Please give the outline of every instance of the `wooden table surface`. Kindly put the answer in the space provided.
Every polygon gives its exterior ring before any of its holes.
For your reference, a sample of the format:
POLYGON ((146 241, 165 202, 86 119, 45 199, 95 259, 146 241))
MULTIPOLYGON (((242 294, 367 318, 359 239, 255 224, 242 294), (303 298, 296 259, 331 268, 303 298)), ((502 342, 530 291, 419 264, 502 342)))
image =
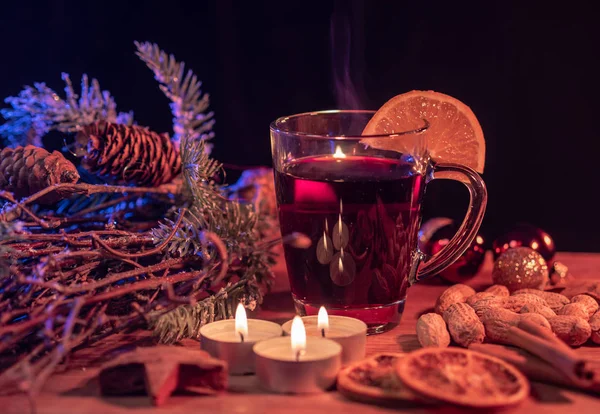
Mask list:
MULTIPOLYGON (((216 412, 245 414, 286 412, 335 413, 355 414, 387 413, 396 411, 417 412, 461 412, 465 411, 449 406, 432 408, 412 407, 383 408, 349 401, 334 391, 315 395, 296 396, 271 394, 261 391, 254 376, 230 377, 230 390, 218 396, 173 396, 162 408, 153 408, 146 397, 104 398, 100 396, 95 379, 102 356, 108 350, 112 350, 126 343, 148 343, 149 336, 143 332, 135 335, 115 336, 96 346, 84 349, 72 356, 65 371, 54 375, 36 400, 37 413, 117 413, 130 412, 141 413, 158 412, 181 413, 216 412)), ((384 351, 401 352, 419 348, 415 333, 415 321, 421 313, 432 307, 439 293, 446 287, 439 282, 433 281, 412 287, 409 291, 405 313, 401 325, 386 333, 368 337, 367 354, 384 351)), ((540 383, 532 383, 532 392, 530 398, 518 407, 502 411, 509 414, 518 413, 600 413, 600 398, 540 383)), ((572 253, 560 253, 556 258, 567 264, 575 277, 579 279, 600 278, 600 254, 572 253)), ((260 313, 260 317, 281 321, 287 320, 293 315, 290 295, 287 291, 269 295, 260 313)), ((0 413, 29 413, 29 402, 25 396, 0 397, 0 413)), ((476 288, 490 283, 491 260, 489 256, 481 273, 468 283, 476 288)), ((600 361, 600 346, 585 346, 576 351, 600 361)), ((196 341, 186 341, 185 346, 199 346, 196 341)))

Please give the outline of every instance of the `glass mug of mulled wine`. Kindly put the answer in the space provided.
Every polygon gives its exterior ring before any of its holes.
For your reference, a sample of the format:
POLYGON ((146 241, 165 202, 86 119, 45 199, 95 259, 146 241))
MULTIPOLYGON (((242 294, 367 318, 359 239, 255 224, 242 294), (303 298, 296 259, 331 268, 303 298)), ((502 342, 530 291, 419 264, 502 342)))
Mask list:
POLYGON ((461 256, 476 235, 483 217, 487 200, 485 184, 475 170, 456 164, 436 164, 431 161, 427 148, 427 121, 423 120, 423 128, 386 135, 360 135, 373 115, 373 111, 337 110, 301 114, 280 118, 271 124, 270 131, 281 232, 283 236, 296 232, 305 233, 313 242, 307 250, 284 245, 284 254, 293 298, 298 314, 316 314, 323 304, 330 314, 350 316, 363 320, 369 326, 369 334, 382 332, 398 324, 403 311, 408 287, 417 281, 439 273, 461 256), (418 233, 421 222, 421 210, 426 184, 435 178, 448 178, 463 182, 470 192, 470 204, 462 225, 447 246, 433 257, 427 257, 418 250, 418 233), (400 151, 380 150, 368 144, 391 138, 400 151))

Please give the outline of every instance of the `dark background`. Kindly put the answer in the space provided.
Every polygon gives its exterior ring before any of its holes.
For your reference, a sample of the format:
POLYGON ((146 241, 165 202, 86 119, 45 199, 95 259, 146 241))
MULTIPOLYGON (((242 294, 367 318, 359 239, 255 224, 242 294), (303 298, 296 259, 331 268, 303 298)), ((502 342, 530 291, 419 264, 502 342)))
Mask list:
MULTIPOLYGON (((3 2, 0 18, 0 31, 3 53, 0 68, 0 96, 16 95, 23 85, 42 80, 57 91, 63 88, 59 73, 68 71, 75 82, 84 72, 99 79, 102 87, 111 91, 122 111, 134 110, 137 122, 162 132, 172 129, 167 99, 160 93, 150 71, 135 57, 133 40, 150 40, 189 65, 203 81, 217 119, 214 156, 225 162, 246 165, 269 165, 268 123, 277 117, 305 111, 352 106, 375 109, 394 95, 414 89, 430 89, 453 95, 470 106, 478 116, 486 136, 487 148, 485 179, 489 189, 489 206, 483 230, 489 241, 518 221, 530 222, 551 233, 560 250, 600 251, 598 208, 598 106, 600 66, 598 62, 598 21, 590 6, 565 1, 555 8, 547 2, 480 2, 465 7, 456 2, 352 1, 312 1, 278 2, 222 0, 121 2, 56 0, 33 2, 3 2)), ((427 214, 460 217, 465 206, 466 192, 450 183, 434 183, 428 191, 427 214)))

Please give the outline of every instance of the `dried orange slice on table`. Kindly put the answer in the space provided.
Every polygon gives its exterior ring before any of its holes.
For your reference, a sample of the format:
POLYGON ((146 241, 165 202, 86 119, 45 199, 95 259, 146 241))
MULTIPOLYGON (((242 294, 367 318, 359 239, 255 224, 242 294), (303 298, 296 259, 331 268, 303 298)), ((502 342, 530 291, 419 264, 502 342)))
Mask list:
POLYGON ((456 348, 424 348, 408 354, 396 363, 396 373, 404 385, 418 395, 439 401, 467 407, 486 408, 498 408, 510 406, 520 403, 529 395, 530 388, 527 378, 516 368, 500 359, 477 352, 456 348))
MULTIPOLYGON (((364 129, 361 135, 377 135, 397 133, 419 129, 426 125, 425 119, 429 125, 425 133, 429 152, 433 160, 440 163, 456 163, 470 167, 480 173, 484 172, 485 158, 485 142, 482 129, 473 111, 466 105, 457 99, 445 94, 432 91, 413 91, 393 97, 377 111, 364 129)), ((364 138, 360 142, 373 148, 409 153, 414 149, 414 140, 409 136, 400 136, 387 138, 364 138)))
POLYGON ((346 397, 353 400, 384 405, 392 405, 403 404, 410 405, 423 402, 424 400, 408 389, 398 378, 395 371, 396 363, 406 354, 394 353, 381 353, 350 365, 341 370, 338 375, 337 384, 338 391, 346 397))

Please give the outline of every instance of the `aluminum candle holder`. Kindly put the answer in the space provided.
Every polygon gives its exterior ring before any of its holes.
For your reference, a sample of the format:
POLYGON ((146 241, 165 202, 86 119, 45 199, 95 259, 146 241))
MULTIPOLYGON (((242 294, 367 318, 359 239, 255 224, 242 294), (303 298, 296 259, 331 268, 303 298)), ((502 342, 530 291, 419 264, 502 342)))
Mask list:
POLYGON ((329 339, 317 337, 307 337, 301 318, 296 317, 291 327, 291 336, 271 339, 257 343, 253 348, 256 355, 256 373, 262 386, 271 391, 279 393, 291 393, 296 394, 321 392, 330 388, 335 384, 337 374, 341 366, 341 357, 342 349, 339 344, 329 339))
POLYGON ((244 308, 239 304, 235 320, 223 320, 207 324, 200 329, 201 347, 213 357, 226 361, 231 375, 238 375, 255 373, 254 354, 252 348, 257 342, 282 336, 282 329, 279 324, 263 320, 253 319, 247 320, 244 308))
MULTIPOLYGON (((342 346, 342 364, 346 365, 352 362, 360 360, 365 357, 366 347, 367 325, 363 322, 354 318, 342 316, 327 315, 325 308, 321 307, 318 316, 303 316, 302 320, 306 328, 307 337, 322 337, 333 340, 342 346)), ((292 321, 287 321, 282 327, 285 335, 290 335, 291 331, 292 321)))

